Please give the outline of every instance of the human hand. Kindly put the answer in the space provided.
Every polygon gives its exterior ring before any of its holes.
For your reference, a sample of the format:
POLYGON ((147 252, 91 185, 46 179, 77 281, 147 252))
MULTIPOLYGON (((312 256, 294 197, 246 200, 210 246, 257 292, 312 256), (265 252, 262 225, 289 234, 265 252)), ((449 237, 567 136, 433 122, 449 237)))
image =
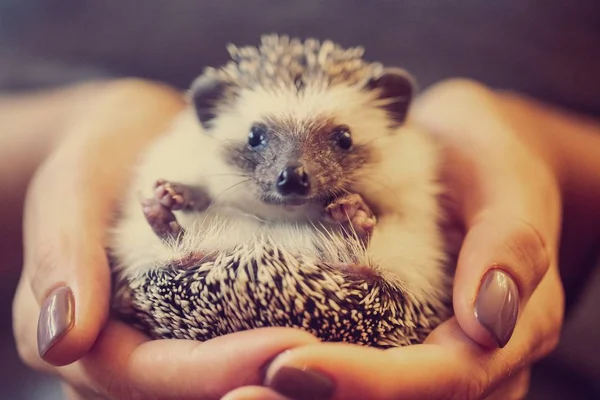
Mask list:
MULTIPOLYGON (((557 264, 557 251, 561 221, 561 194, 558 159, 542 133, 538 117, 509 106, 510 100, 469 81, 453 81, 433 87, 416 102, 412 111, 415 120, 437 136, 445 147, 446 160, 444 173, 454 214, 465 229, 466 234, 460 251, 453 289, 453 301, 455 316, 434 330, 424 344, 386 351, 343 344, 315 344, 294 349, 279 356, 268 368, 265 385, 291 398, 372 399, 441 398, 445 399, 522 398, 528 391, 528 375, 531 364, 548 354, 558 343, 563 316, 563 292, 557 264)), ((250 391, 267 393, 265 388, 240 388, 228 395, 227 400, 249 398, 250 391)))
POLYGON ((203 343, 180 340, 151 340, 132 328, 109 318, 110 275, 105 253, 105 237, 117 200, 128 184, 128 173, 142 147, 162 132, 182 105, 180 95, 162 87, 136 81, 121 81, 109 85, 82 109, 64 138, 37 172, 29 188, 25 209, 24 238, 25 264, 14 302, 14 333, 19 353, 24 362, 34 368, 56 374, 69 385, 69 394, 72 398, 105 399, 213 399, 238 386, 262 381, 261 368, 271 358, 290 347, 316 342, 315 338, 306 333, 284 329, 255 330, 222 337, 203 343))

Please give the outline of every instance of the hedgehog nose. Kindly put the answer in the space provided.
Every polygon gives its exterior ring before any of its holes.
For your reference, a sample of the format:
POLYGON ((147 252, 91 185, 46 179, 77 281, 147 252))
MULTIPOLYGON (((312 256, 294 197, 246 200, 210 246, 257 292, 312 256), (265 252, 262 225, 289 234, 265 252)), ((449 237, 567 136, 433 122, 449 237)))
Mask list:
POLYGON ((307 195, 310 189, 310 182, 308 174, 301 165, 292 165, 286 167, 279 173, 276 186, 279 193, 284 196, 295 194, 304 196, 307 195))

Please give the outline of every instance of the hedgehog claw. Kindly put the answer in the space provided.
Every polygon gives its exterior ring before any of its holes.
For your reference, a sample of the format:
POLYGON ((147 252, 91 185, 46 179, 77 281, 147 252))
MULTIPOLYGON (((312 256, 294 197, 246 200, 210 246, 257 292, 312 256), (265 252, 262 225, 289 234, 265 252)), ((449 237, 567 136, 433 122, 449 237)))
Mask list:
POLYGON ((152 199, 142 201, 142 210, 147 221, 150 225, 157 236, 164 240, 171 239, 177 239, 182 235, 183 231, 173 212, 178 210, 187 211, 201 211, 207 208, 209 204, 209 197, 199 188, 191 187, 184 184, 172 182, 162 179, 157 179, 154 184, 154 195, 152 199))
POLYGON ((155 184, 154 194, 156 199, 165 207, 171 210, 180 210, 194 207, 192 203, 189 199, 189 190, 184 185, 180 185, 164 181, 165 180, 158 180, 155 184))
POLYGON ((175 216, 171 210, 163 205, 156 199, 152 199, 143 201, 142 202, 142 211, 147 221, 157 236, 163 240, 170 240, 177 239, 183 232, 183 230, 177 221, 175 216))
POLYGON ((325 211, 328 219, 334 222, 345 224, 349 224, 354 232, 361 238, 370 237, 376 224, 376 218, 374 214, 364 201, 360 195, 356 194, 349 194, 349 195, 336 199, 326 207, 325 211))
POLYGON ((155 198, 165 207, 171 210, 196 211, 202 211, 209 205, 208 196, 199 189, 198 189, 182 184, 159 179, 155 182, 154 189, 155 198))

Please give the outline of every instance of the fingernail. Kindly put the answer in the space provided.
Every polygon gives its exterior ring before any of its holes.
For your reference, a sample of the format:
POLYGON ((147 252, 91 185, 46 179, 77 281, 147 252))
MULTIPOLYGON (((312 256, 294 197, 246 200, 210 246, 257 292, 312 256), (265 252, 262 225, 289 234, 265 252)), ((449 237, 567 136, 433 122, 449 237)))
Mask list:
POLYGON ((516 324, 519 310, 519 294, 518 289, 513 279, 505 272, 497 269, 493 269, 486 274, 482 283, 475 305, 475 315, 482 326, 488 330, 500 348, 504 347, 508 342, 512 335, 516 324))
MULTIPOLYGON (((266 379, 268 371, 270 367, 273 362, 278 356, 276 356, 269 359, 259 368, 259 372, 261 380, 264 382, 266 379)), ((285 351, 280 354, 284 354, 290 351, 288 350, 285 351)))
POLYGON ((290 367, 281 367, 267 383, 267 386, 292 400, 326 400, 332 397, 335 387, 333 381, 327 377, 317 372, 309 370, 290 367))
POLYGON ((69 287, 60 287, 51 292, 44 302, 41 311, 38 322, 38 328, 37 335, 39 356, 43 358, 46 353, 71 329, 74 324, 74 300, 72 292, 69 287))

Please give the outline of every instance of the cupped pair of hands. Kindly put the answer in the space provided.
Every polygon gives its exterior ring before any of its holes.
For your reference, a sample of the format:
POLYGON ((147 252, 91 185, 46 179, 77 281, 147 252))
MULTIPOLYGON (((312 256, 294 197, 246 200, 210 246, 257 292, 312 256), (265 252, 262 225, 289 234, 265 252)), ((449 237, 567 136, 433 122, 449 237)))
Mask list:
POLYGON ((39 168, 30 185, 25 204, 24 227, 24 267, 14 303, 14 331, 20 356, 31 367, 60 375, 73 399, 347 399, 444 399, 521 398, 527 393, 530 365, 556 348, 564 313, 564 297, 557 262, 561 222, 562 185, 560 156, 540 131, 544 112, 517 95, 498 93, 472 81, 454 80, 435 85, 416 99, 410 118, 437 136, 444 147, 444 181, 449 194, 452 216, 466 229, 454 280, 453 301, 455 316, 437 328, 423 344, 388 351, 338 343, 322 343, 308 333, 288 328, 266 328, 227 335, 203 343, 181 340, 150 340, 134 329, 109 318, 110 277, 104 246, 114 207, 128 183, 129 172, 142 148, 162 132, 183 104, 179 93, 157 84, 133 79, 108 83, 89 101, 68 127, 68 132, 39 168), (59 286, 71 289, 74 320, 68 330, 40 354, 38 324, 48 326, 47 297, 59 286), (494 284, 512 292, 511 305, 519 311, 516 321, 479 321, 476 311, 479 291, 491 271, 499 271, 494 284))

